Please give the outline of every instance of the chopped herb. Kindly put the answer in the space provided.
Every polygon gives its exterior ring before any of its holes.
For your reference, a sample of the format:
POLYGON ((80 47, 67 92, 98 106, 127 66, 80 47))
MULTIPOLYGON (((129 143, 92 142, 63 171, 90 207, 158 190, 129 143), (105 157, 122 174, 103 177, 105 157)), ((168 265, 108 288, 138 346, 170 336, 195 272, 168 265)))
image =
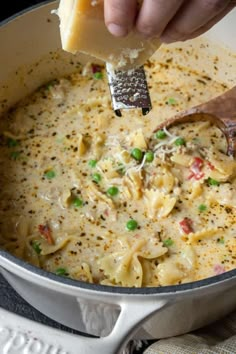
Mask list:
POLYGON ((50 180, 56 177, 56 175, 55 171, 51 170, 49 170, 45 172, 44 177, 50 180))
POLYGON ((130 219, 126 224, 126 229, 129 231, 135 231, 133 230, 137 229, 138 225, 137 221, 133 219, 130 219))
POLYGON ((198 210, 201 212, 203 212, 207 210, 207 206, 205 204, 201 204, 198 206, 198 210))
POLYGON ((80 198, 76 197, 72 200, 72 202, 73 206, 77 208, 82 207, 83 206, 83 202, 80 198))
POLYGON ((65 138, 63 137, 58 137, 57 139, 56 137, 56 142, 61 144, 62 143, 64 142, 65 138))
POLYGON ((218 238, 217 241, 218 243, 223 244, 225 243, 225 241, 223 237, 222 238, 218 238))
POLYGON ((155 133, 157 134, 155 135, 157 139, 164 139, 168 136, 167 135, 163 130, 159 130, 155 133))
POLYGON ((41 245, 40 242, 36 241, 33 241, 32 243, 32 247, 37 254, 39 255, 41 252, 42 251, 40 245, 41 245))
POLYGON ((174 243, 174 241, 170 238, 167 239, 163 241, 164 246, 169 247, 173 245, 174 243))
POLYGON ((10 147, 15 147, 19 145, 19 142, 17 140, 10 138, 8 138, 7 142, 7 146, 10 147))
POLYGON ((94 73, 93 77, 98 80, 102 79, 103 77, 103 73, 101 72, 98 72, 94 73))
POLYGON ((91 168, 95 168, 97 163, 97 160, 92 159, 90 160, 89 160, 88 164, 91 168))
POLYGON ((55 271, 56 275, 61 276, 67 276, 68 274, 67 270, 64 268, 59 268, 55 271))
POLYGON ((192 139, 193 143, 196 144, 200 144, 201 142, 200 138, 195 137, 195 138, 192 139))
POLYGON ((92 180, 97 183, 99 183, 100 182, 102 178, 100 174, 98 173, 94 173, 92 176, 92 180))
POLYGON ((135 160, 140 161, 141 161, 143 157, 143 153, 140 149, 136 148, 135 148, 131 151, 131 155, 135 160))
POLYGON ((181 146, 185 145, 185 139, 184 139, 180 137, 176 139, 174 143, 176 146, 181 146))
POLYGON ((169 105, 176 105, 177 104, 177 100, 176 99, 171 97, 171 98, 168 99, 167 102, 169 105))
POLYGON ((209 177, 207 181, 209 185, 214 186, 218 186, 221 184, 216 180, 214 179, 209 177))
POLYGON ((49 89, 54 86, 59 82, 57 80, 53 80, 51 81, 50 81, 44 85, 45 89, 49 90, 49 89))
POLYGON ((21 152, 19 151, 13 151, 12 153, 11 151, 10 158, 13 160, 17 160, 20 156, 21 152))
POLYGON ((119 165, 119 169, 118 167, 117 172, 121 175, 125 175, 126 169, 124 165, 120 163, 119 165))
POLYGON ((119 189, 117 187, 113 186, 114 187, 110 187, 107 191, 107 194, 110 196, 115 196, 119 193, 119 189))
POLYGON ((145 157, 145 161, 150 162, 152 162, 154 159, 154 153, 152 151, 148 151, 147 153, 146 151, 145 157))

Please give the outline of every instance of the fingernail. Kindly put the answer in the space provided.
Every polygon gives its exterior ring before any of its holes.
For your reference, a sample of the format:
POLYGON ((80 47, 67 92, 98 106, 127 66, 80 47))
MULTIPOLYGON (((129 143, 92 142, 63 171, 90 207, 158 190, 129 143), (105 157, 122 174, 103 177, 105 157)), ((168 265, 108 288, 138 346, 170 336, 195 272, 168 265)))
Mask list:
POLYGON ((118 37, 126 36, 128 33, 128 32, 126 28, 116 24, 112 23, 111 23, 107 26, 110 33, 115 36, 118 37))

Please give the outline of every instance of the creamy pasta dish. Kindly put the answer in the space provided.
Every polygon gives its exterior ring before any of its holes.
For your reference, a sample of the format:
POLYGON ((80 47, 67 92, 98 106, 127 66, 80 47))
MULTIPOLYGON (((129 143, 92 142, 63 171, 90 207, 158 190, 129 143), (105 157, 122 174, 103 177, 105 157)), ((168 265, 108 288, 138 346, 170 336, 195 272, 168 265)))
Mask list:
POLYGON ((227 155, 226 139, 219 129, 207 122, 188 123, 171 128, 155 131, 156 126, 177 112, 205 101, 225 91, 227 86, 195 70, 177 65, 172 61, 176 53, 165 51, 161 62, 151 60, 147 63, 146 68, 154 109, 146 116, 135 110, 124 112, 121 118, 116 117, 111 107, 110 94, 103 66, 91 63, 80 67, 77 73, 67 77, 57 79, 41 87, 2 117, 0 127, 1 198, 0 239, 1 247, 25 261, 61 276, 98 284, 133 287, 161 286, 191 282, 226 272, 236 267, 236 161, 227 155))

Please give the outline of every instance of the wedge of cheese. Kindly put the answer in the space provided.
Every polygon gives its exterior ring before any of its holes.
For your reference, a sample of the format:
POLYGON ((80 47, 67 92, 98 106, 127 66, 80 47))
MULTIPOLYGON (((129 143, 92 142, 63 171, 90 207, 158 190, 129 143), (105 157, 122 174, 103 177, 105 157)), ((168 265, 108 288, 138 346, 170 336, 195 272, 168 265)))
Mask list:
POLYGON ((117 38, 111 35, 107 29, 104 22, 104 7, 103 0, 60 0, 59 7, 57 13, 60 19, 60 30, 62 45, 63 49, 71 53, 81 52, 85 53, 104 61, 112 64, 115 68, 128 69, 140 66, 155 52, 160 45, 160 41, 156 38, 147 40, 143 38, 137 33, 133 31, 127 37, 121 38, 117 38))

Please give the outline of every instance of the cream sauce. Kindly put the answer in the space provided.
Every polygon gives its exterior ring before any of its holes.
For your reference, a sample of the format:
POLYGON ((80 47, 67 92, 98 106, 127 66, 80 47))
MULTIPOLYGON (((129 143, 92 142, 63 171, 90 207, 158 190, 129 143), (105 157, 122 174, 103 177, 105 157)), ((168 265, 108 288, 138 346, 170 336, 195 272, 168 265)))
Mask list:
POLYGON ((225 91, 227 86, 200 72, 173 62, 174 55, 182 49, 177 47, 171 54, 167 51, 161 61, 151 59, 146 66, 153 106, 151 113, 145 117, 137 110, 123 112, 123 118, 117 118, 112 111, 108 87, 104 69, 98 67, 99 75, 94 75, 94 66, 89 64, 77 73, 65 78, 58 79, 41 88, 20 103, 2 118, 0 125, 1 137, 0 151, 1 175, 1 216, 0 221, 1 247, 21 258, 48 271, 76 279, 102 284, 128 286, 159 286, 183 283, 209 277, 236 268, 236 233, 235 218, 236 198, 235 161, 226 155, 226 142, 220 131, 207 123, 202 122, 176 127, 157 136, 153 133, 157 125, 177 112, 203 102, 225 91), (132 156, 136 153, 141 156, 138 161, 132 156))

